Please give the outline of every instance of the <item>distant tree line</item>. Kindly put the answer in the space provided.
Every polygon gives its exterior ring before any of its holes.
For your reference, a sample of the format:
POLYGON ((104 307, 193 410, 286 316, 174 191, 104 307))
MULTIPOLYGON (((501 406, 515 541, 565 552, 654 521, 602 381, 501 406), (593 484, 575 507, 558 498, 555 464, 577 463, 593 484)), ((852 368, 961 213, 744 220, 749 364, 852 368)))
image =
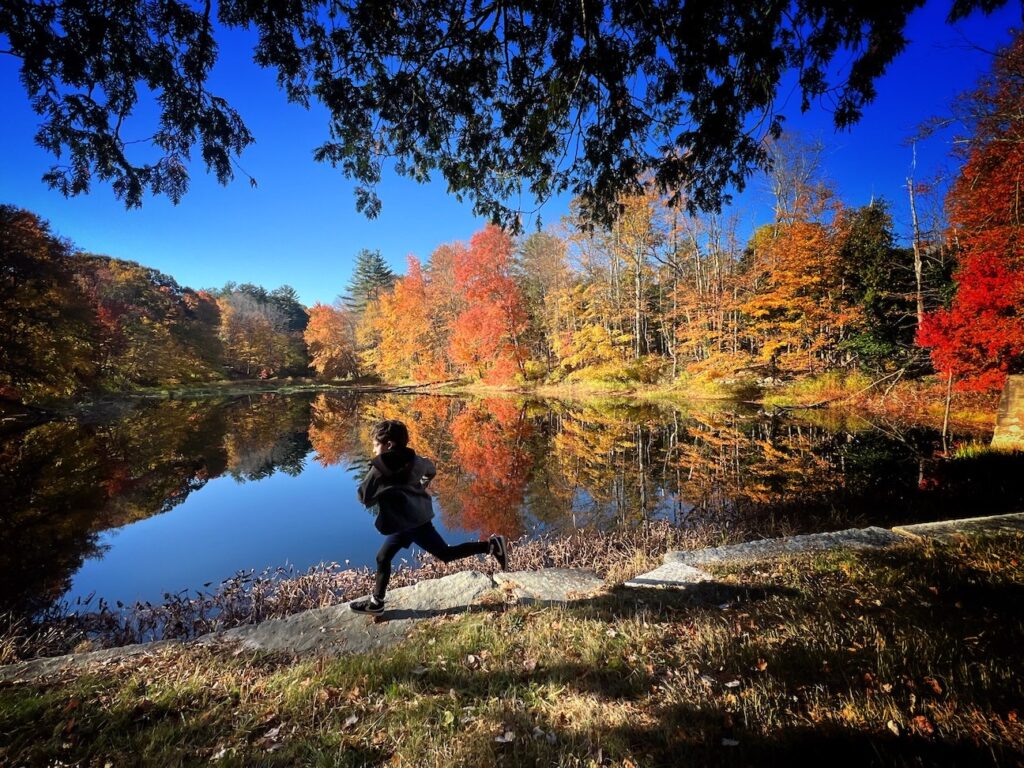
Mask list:
POLYGON ((864 371, 878 375, 941 372, 949 389, 996 389, 1010 373, 1024 371, 1024 227, 1021 215, 1021 177, 1024 166, 1024 35, 993 57, 993 71, 957 103, 959 172, 943 200, 939 189, 907 180, 914 221, 910 247, 899 247, 885 200, 855 209, 842 204, 819 170, 820 148, 787 138, 772 143, 769 182, 775 198, 775 219, 741 242, 738 220, 713 213, 697 214, 680 195, 663 193, 654 179, 642 191, 618 196, 612 223, 577 204, 563 226, 516 241, 505 231, 491 225, 464 243, 441 245, 424 264, 411 257, 407 275, 378 282, 373 297, 359 305, 313 306, 306 338, 318 344, 312 364, 321 375, 371 373, 390 381, 466 378, 492 383, 543 381, 675 382, 681 375, 733 380, 790 378, 832 371, 864 371))
POLYGON ((235 377, 262 377, 307 374, 309 360, 302 336, 309 318, 294 290, 286 285, 270 292, 258 285, 230 283, 220 290, 196 290, 180 286, 173 278, 135 262, 76 252, 70 243, 54 235, 47 223, 34 214, 9 205, 0 205, 0 380, 0 398, 28 402, 69 398, 94 391, 119 391, 141 387, 195 383, 235 377))

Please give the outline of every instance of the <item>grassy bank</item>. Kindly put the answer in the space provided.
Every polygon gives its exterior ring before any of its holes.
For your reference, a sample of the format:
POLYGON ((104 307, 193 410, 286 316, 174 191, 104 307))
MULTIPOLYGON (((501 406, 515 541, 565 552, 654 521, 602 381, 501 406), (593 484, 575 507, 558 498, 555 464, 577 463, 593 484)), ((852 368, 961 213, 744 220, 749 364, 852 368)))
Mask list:
POLYGON ((608 595, 564 607, 507 607, 499 599, 472 614, 424 622, 411 640, 381 653, 331 659, 303 659, 199 649, 168 650, 155 658, 71 673, 56 679, 0 687, 0 764, 60 764, 391 765, 503 765, 614 766, 803 764, 811 759, 844 765, 1012 765, 1024 749, 1021 598, 1024 587, 1022 536, 943 547, 909 545, 887 553, 829 555, 721 572, 716 583, 694 596, 614 589, 608 595))
MULTIPOLYGON (((831 372, 768 385, 751 380, 713 380, 697 377, 682 377, 675 382, 652 384, 601 381, 579 381, 567 383, 501 387, 476 384, 448 384, 443 389, 446 393, 476 396, 503 396, 526 395, 569 400, 589 400, 607 398, 676 402, 697 401, 740 401, 770 410, 820 408, 831 407, 856 411, 899 422, 941 428, 945 405, 945 383, 934 377, 906 380, 893 376, 887 379, 873 378, 865 374, 831 372)), ((957 393, 953 395, 950 414, 952 429, 964 431, 988 431, 994 426, 998 393, 957 393)))

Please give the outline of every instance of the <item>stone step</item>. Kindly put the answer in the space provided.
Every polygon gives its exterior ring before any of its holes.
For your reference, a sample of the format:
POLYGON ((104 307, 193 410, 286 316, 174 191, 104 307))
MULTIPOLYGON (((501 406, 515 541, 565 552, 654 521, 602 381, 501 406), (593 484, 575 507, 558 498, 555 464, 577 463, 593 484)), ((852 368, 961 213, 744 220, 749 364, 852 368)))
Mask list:
POLYGON ((1024 532, 1024 512, 1002 515, 909 525, 896 527, 892 531, 908 537, 948 542, 968 534, 972 535, 985 534, 1024 532))
POLYGON ((565 603, 590 596, 604 588, 605 581, 593 571, 577 569, 563 569, 549 568, 536 571, 500 572, 495 574, 494 580, 498 588, 508 592, 519 602, 528 603, 565 603))
POLYGON ((889 547, 903 540, 899 535, 883 528, 871 527, 862 529, 850 529, 839 531, 760 540, 693 551, 671 551, 665 554, 664 563, 680 563, 692 566, 754 562, 778 557, 839 548, 861 549, 889 547))
POLYGON ((714 579, 709 573, 681 562, 668 562, 652 571, 639 575, 626 582, 623 586, 639 588, 660 588, 683 589, 714 579))

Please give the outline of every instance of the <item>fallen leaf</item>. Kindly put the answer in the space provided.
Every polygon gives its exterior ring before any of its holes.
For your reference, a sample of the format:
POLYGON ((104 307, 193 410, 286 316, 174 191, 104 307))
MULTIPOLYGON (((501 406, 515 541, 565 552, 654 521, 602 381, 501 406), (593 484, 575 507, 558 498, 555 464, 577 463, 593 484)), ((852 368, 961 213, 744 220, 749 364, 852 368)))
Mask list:
POLYGON ((891 719, 887 721, 886 726, 894 735, 899 736, 900 734, 900 729, 897 723, 891 719))
POLYGON ((525 660, 523 666, 525 671, 532 673, 536 670, 538 663, 536 659, 530 658, 525 660))
POLYGON ((221 759, 225 757, 229 752, 229 748, 225 746, 220 748, 211 758, 211 761, 216 761, 221 759))
POLYGON ((935 731, 935 728, 927 717, 923 715, 918 715, 912 721, 916 730, 924 735, 929 736, 933 735, 935 731))
POLYGON ((756 663, 755 666, 758 672, 765 672, 768 666, 768 662, 763 658, 759 658, 756 663))
POLYGON ((924 678, 924 682, 934 695, 942 695, 943 691, 943 687, 936 678, 929 676, 924 678))

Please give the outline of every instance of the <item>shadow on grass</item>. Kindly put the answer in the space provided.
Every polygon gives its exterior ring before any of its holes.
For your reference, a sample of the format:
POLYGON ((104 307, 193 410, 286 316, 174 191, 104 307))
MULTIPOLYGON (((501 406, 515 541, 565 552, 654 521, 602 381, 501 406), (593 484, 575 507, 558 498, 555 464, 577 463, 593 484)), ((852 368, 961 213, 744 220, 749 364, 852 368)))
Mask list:
MULTIPOLYGON (((538 659, 492 658, 481 668, 468 665, 461 645, 476 642, 478 627, 430 649, 418 647, 337 665, 346 687, 357 681, 364 694, 395 702, 399 715, 361 713, 362 719, 351 731, 345 720, 359 703, 318 710, 315 696, 286 715, 302 722, 301 736, 270 753, 261 742, 278 721, 239 725, 234 701, 177 695, 172 705, 112 712, 93 695, 70 710, 67 693, 32 710, 32 695, 49 695, 44 688, 21 690, 17 702, 0 689, 0 732, 12 738, 0 758, 30 764, 83 761, 133 753, 140 745, 163 744, 163 753, 134 756, 174 764, 210 759, 226 741, 237 746, 227 763, 271 765, 303 764, 378 765, 389 759, 388 748, 370 746, 372 735, 393 728, 423 735, 434 764, 448 760, 450 741, 473 759, 448 764, 496 765, 627 764, 650 766, 700 765, 959 766, 1019 765, 1022 730, 1002 727, 1021 700, 1022 584, 1011 545, 988 557, 960 549, 914 548, 843 555, 848 559, 814 560, 791 567, 785 577, 801 587, 710 582, 679 592, 624 587, 564 606, 556 620, 570 630, 594 631, 590 622, 632 621, 649 627, 650 654, 624 645, 624 635, 592 643, 583 652, 564 634, 566 647, 550 647, 538 659), (459 731, 463 709, 475 711, 478 725, 459 731), (449 709, 456 714, 447 731, 438 722, 449 709), (420 702, 416 711, 398 703, 412 697, 420 702), (67 733, 60 731, 71 718, 77 722, 67 733), (765 642, 772 631, 782 643, 765 642), (942 688, 927 685, 937 676, 942 688)), ((532 619, 501 605, 473 607, 510 636, 532 619)), ((537 653, 537 639, 508 651, 537 653)))

